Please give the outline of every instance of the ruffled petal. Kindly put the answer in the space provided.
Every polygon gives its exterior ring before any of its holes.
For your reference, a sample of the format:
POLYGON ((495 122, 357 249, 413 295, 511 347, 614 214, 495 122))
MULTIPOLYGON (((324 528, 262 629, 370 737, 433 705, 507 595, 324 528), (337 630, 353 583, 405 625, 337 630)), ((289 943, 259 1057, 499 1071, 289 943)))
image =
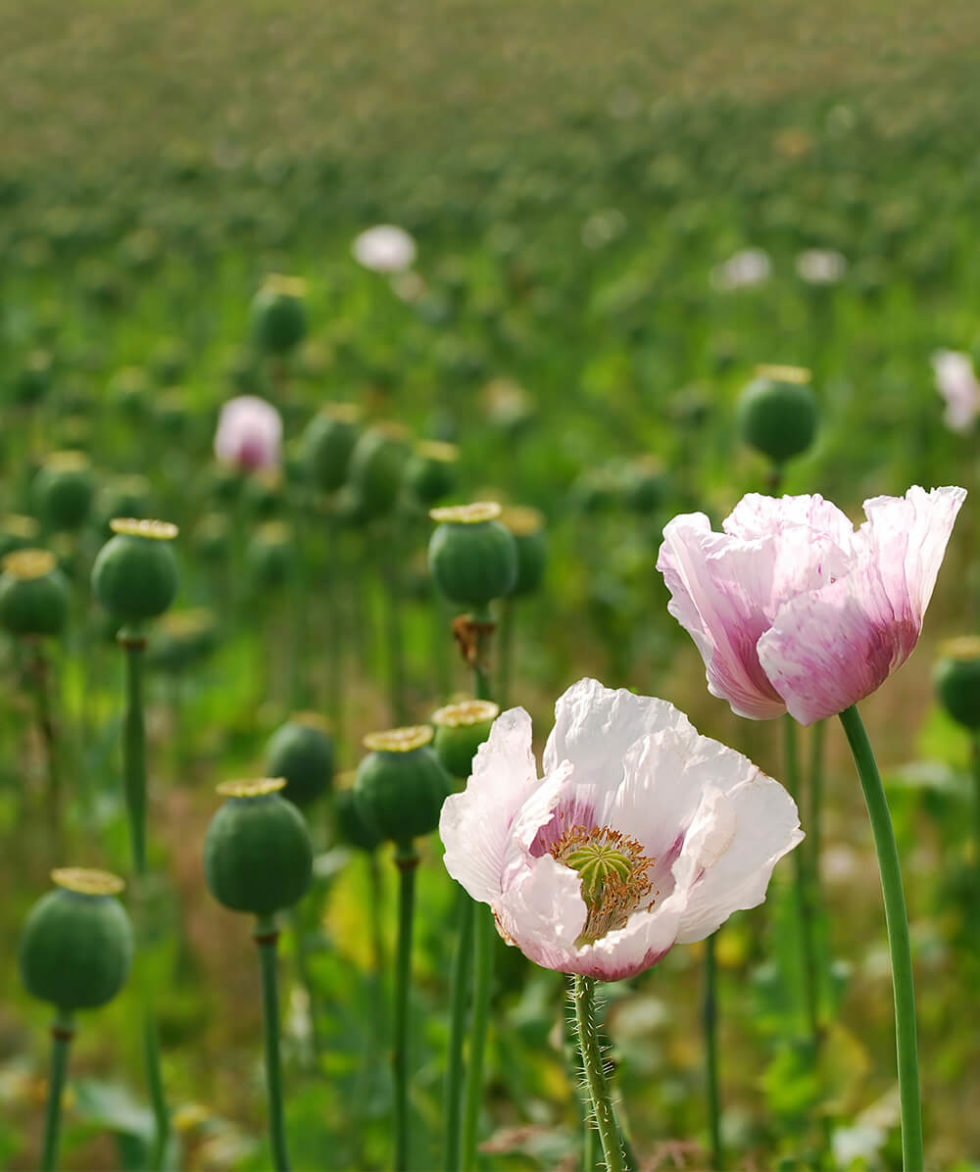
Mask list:
POLYGON ((734 911, 753 907, 763 902, 775 863, 803 839, 797 808, 787 790, 753 766, 754 775, 727 794, 709 789, 686 840, 684 850, 674 869, 679 882, 690 882, 689 894, 677 932, 677 942, 686 943, 702 939, 716 930, 734 911))
POLYGON ((771 537, 798 526, 826 537, 843 552, 849 551, 854 534, 854 528, 847 516, 835 505, 818 494, 794 496, 771 497, 751 492, 742 498, 722 524, 725 533, 744 540, 771 537))
POLYGON ((534 962, 546 967, 566 972, 576 971, 568 967, 577 951, 575 942, 585 926, 587 909, 581 895, 581 880, 577 873, 558 862, 548 853, 539 858, 525 861, 525 865, 513 874, 505 890, 494 899, 493 907, 499 930, 504 938, 515 945, 534 962))
POLYGON ((439 831, 445 849, 444 860, 448 872, 478 901, 492 903, 500 892, 505 860, 512 837, 511 828, 520 808, 538 785, 535 763, 532 752, 532 730, 530 717, 524 709, 517 708, 503 712, 492 725, 488 740, 481 745, 473 762, 473 772, 464 791, 447 798, 442 808, 439 831))
POLYGON ((667 701, 636 695, 624 689, 609 689, 594 679, 584 678, 568 689, 556 703, 555 724, 546 744, 543 756, 544 774, 551 774, 564 759, 574 763, 577 781, 589 781, 601 788, 614 789, 622 779, 621 763, 631 745, 646 735, 665 728, 691 727, 686 717, 667 701))

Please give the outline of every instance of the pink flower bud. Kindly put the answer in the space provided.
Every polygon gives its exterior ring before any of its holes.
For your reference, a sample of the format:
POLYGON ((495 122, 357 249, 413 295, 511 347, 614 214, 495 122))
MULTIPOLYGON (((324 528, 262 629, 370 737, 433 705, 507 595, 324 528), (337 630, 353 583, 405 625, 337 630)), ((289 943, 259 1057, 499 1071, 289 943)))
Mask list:
POLYGON ((282 421, 276 408, 258 396, 244 395, 230 400, 222 406, 213 448, 218 460, 246 472, 278 467, 281 461, 282 421))

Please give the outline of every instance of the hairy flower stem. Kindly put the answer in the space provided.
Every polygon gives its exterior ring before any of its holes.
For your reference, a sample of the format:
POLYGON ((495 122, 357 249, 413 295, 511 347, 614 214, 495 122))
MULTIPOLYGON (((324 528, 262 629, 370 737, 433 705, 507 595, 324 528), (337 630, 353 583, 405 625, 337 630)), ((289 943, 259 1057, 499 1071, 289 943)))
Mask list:
MULTIPOLYGON (((146 641, 139 629, 123 628, 118 637, 126 658, 126 701, 123 736, 123 779, 129 826, 133 868, 137 881, 137 936, 145 941, 148 935, 147 910, 142 898, 147 869, 146 840, 146 771, 145 730, 142 688, 142 672, 146 641)), ((145 1071, 154 1120, 154 1134, 151 1152, 151 1167, 155 1172, 163 1167, 169 1139, 170 1125, 162 1074, 157 1027, 149 988, 144 984, 140 991, 145 1071)))
POLYGON ((415 892, 415 874, 419 858, 413 842, 396 845, 395 862, 400 876, 399 893, 398 934, 394 1014, 393 1065, 394 1081, 395 1148, 394 1165, 395 1172, 407 1172, 410 1166, 408 1083, 409 1020, 412 936, 415 892))
POLYGON ((822 720, 812 726, 810 742, 809 795, 809 805, 807 819, 807 833, 809 842, 810 875, 812 888, 815 898, 819 899, 821 890, 820 871, 820 856, 822 848, 823 765, 825 739, 827 722, 822 720))
POLYGON ((625 1172, 626 1165, 617 1127, 610 1093, 605 1073, 595 1009, 595 979, 578 974, 575 978, 573 995, 578 1036, 586 1082, 602 1147, 607 1172, 625 1172))
POLYGON ((724 1156, 721 1134, 721 1104, 718 1053, 718 1020, 716 934, 712 934, 705 941, 704 972, 704 985, 702 1012, 705 1048, 705 1069, 708 1115, 709 1146, 712 1169, 721 1172, 724 1168, 724 1156))
POLYGON ((475 902, 461 886, 457 891, 457 937, 450 982, 450 1029, 445 1086, 445 1143, 443 1157, 443 1172, 454 1172, 461 1167, 462 1139, 462 1110, 465 1069, 464 1053, 469 997, 472 973, 475 902))
POLYGON ((274 916, 257 917, 254 936, 259 952, 261 971, 265 1064, 271 1153, 275 1172, 288 1172, 289 1167, 284 1120, 280 1048, 280 1033, 277 976, 277 945, 279 934, 274 916))
POLYGON ((53 1172, 57 1164, 62 1096, 66 1077, 69 1048, 74 1034, 74 1022, 71 1014, 58 1012, 51 1028, 52 1045, 49 1084, 44 1126, 43 1150, 40 1167, 43 1172, 53 1172))
POLYGON ((908 922, 897 848, 886 797, 871 745, 856 706, 852 705, 839 714, 859 775, 869 815, 877 855, 884 902, 891 962, 895 1007, 897 1058, 901 1111, 903 1162, 904 1172, 919 1172, 924 1167, 921 1110, 918 1068, 914 984, 908 922))

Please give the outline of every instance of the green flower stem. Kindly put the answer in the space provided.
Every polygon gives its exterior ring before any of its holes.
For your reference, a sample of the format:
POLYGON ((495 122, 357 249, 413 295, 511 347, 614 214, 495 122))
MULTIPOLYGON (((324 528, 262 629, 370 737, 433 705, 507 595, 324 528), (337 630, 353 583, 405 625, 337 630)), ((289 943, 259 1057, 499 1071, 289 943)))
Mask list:
POLYGON ((595 1009, 595 978, 576 974, 573 994, 578 1037, 586 1083, 603 1152, 607 1172, 625 1172, 626 1165, 617 1127, 610 1093, 605 1074, 595 1009))
POLYGON ((57 1163, 62 1095, 66 1078, 69 1047, 74 1034, 74 1022, 71 1014, 58 1012, 51 1028, 52 1043, 49 1087, 45 1117, 42 1160, 40 1166, 43 1172, 53 1172, 57 1163))
POLYGON ((401 618, 401 586, 399 570, 400 546, 393 521, 390 529, 379 531, 378 538, 382 547, 381 555, 385 610, 385 647, 388 682, 389 704, 393 725, 400 726, 407 722, 407 710, 405 702, 405 677, 403 636, 401 618))
POLYGON ((819 721, 812 727, 810 743, 809 796, 809 809, 807 819, 807 833, 809 841, 810 874, 812 890, 816 898, 820 896, 820 857, 822 846, 823 765, 825 737, 827 725, 825 721, 819 721))
POLYGON ((891 960, 895 1004, 897 1059, 901 1109, 903 1160, 904 1172, 921 1172, 924 1166, 921 1109, 918 1069, 914 985, 908 922, 897 848, 886 797, 871 745, 856 706, 852 705, 839 714, 860 778, 871 823, 882 887, 891 960))
POLYGON ((704 972, 704 986, 702 1006, 702 1015, 705 1049, 705 1071, 707 1098, 710 1165, 716 1172, 724 1170, 724 1156, 721 1134, 721 1104, 718 1053, 718 1023, 716 933, 705 939, 704 972))
MULTIPOLYGON (((146 836, 146 761, 142 682, 142 672, 146 641, 139 628, 124 627, 117 638, 125 653, 126 669, 126 700, 123 735, 123 783, 129 823, 131 853, 136 879, 136 911, 138 939, 148 936, 146 920, 147 910, 142 900, 142 881, 147 873, 146 836)), ((157 1028, 150 990, 144 985, 141 991, 144 1064, 155 1125, 150 1167, 156 1171, 163 1167, 170 1134, 169 1114, 164 1090, 157 1028)))
POLYGON ((125 627, 119 634, 119 641, 125 652, 126 668, 126 700, 123 735, 123 783, 129 826, 131 850, 134 872, 142 878, 147 872, 146 844, 146 779, 145 734, 142 687, 142 670, 146 641, 140 631, 125 627))
POLYGON ((974 838, 973 845, 977 897, 980 899, 980 731, 974 731, 971 740, 971 761, 974 786, 973 803, 973 816, 974 820, 973 833, 974 838))
POLYGON ((509 597, 502 600, 499 637, 498 701, 502 710, 508 706, 512 675, 515 622, 515 600, 509 597))
POLYGON ((273 1164, 276 1172, 288 1172, 289 1167, 284 1120, 280 1049, 280 1032, 277 975, 277 946, 279 934, 274 915, 257 917, 254 936, 259 952, 261 971, 265 1060, 270 1142, 273 1164))
POLYGON ((394 1050, 393 1054, 395 1134, 395 1172, 405 1172, 409 1167, 408 1071, 409 1023, 412 936, 415 893, 415 873, 420 858, 412 841, 396 845, 395 862, 400 875, 397 956, 394 1013, 394 1050))
POLYGON ((37 724, 45 752, 47 775, 47 813, 49 820, 53 852, 59 857, 62 853, 62 792, 57 735, 53 716, 49 687, 51 667, 39 639, 32 639, 33 658, 28 670, 34 693, 37 724))
POLYGON ((476 905, 466 891, 460 887, 457 891, 457 938, 450 984, 450 1030, 445 1087, 445 1116, 446 1124, 443 1172, 454 1172, 461 1167, 462 1117, 463 1090, 465 1067, 463 1055, 472 970, 474 925, 476 905))
MULTIPOLYGON (((803 998, 814 1059, 816 1063, 820 1045, 820 1020, 812 902, 807 865, 807 854, 800 849, 793 852, 794 868, 794 883, 799 936, 801 978, 803 998)), ((788 714, 783 721, 785 740, 785 764, 788 790, 796 802, 802 805, 796 723, 788 714)))
POLYGON ((341 614, 339 585, 343 573, 340 562, 339 524, 332 507, 323 524, 326 554, 326 572, 323 582, 323 594, 326 608, 327 652, 327 706, 335 737, 341 738, 344 728, 344 626, 341 614))
POLYGON ((484 1060, 490 1013, 490 998, 493 975, 493 950, 496 928, 491 909, 483 904, 475 908, 474 937, 474 981, 470 1039, 463 1120, 462 1161, 460 1166, 464 1172, 472 1172, 476 1165, 480 1110, 482 1105, 484 1060))
POLYGON ((488 605, 475 610, 470 617, 474 624, 475 638, 474 655, 472 665, 475 698, 482 700, 493 700, 490 664, 490 645, 494 628, 492 615, 488 605))

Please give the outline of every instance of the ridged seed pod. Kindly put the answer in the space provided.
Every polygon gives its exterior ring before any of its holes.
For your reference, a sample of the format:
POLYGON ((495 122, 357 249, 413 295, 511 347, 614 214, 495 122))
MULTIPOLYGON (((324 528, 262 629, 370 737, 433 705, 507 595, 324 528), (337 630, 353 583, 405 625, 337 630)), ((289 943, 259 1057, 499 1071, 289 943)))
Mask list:
POLYGON ((974 733, 980 732, 980 636, 965 636, 945 643, 934 670, 934 683, 937 694, 944 708, 954 721, 974 733))
POLYGON ((403 482, 404 469, 410 455, 410 433, 399 424, 387 423, 376 425, 363 432, 358 439, 351 455, 348 474, 349 485, 365 515, 370 518, 381 517, 391 512, 397 502, 403 482))
POLYGON ((439 523, 430 540, 428 550, 429 567, 439 591, 447 598, 461 605, 479 607, 510 593, 517 580, 518 558, 514 536, 500 521, 501 506, 494 502, 479 502, 472 505, 432 509, 429 516, 439 523))
POLYGON ((67 867, 51 873, 57 888, 42 898, 30 912, 21 938, 19 960, 22 977, 28 992, 65 1013, 96 1008, 111 1000, 122 988, 129 973, 133 951, 133 937, 129 918, 116 896, 124 887, 123 881, 106 872, 67 867))
POLYGON ((58 566, 55 556, 44 549, 22 549, 11 552, 3 558, 0 579, 0 623, 10 633, 17 636, 57 636, 63 631, 67 622, 69 607, 69 587, 58 566))
POLYGON ((355 404, 333 403, 322 409, 308 424, 302 438, 302 458, 311 482, 316 488, 325 493, 332 493, 340 489, 347 479, 351 457, 360 433, 358 422, 361 414, 355 404))
POLYGON ((114 535, 103 547, 97 556, 92 569, 92 585, 94 594, 103 607, 123 623, 136 623, 157 617, 168 609, 175 599, 178 588, 177 562, 170 542, 179 534, 176 525, 158 520, 119 518, 109 522, 114 535))
POLYGON ((312 845, 305 821, 295 806, 283 798, 284 778, 224 783, 217 790, 226 799, 213 818, 206 835, 204 855, 205 876, 209 888, 218 902, 232 910, 266 916, 296 904, 308 890, 312 877, 312 845))
POLYGON ((425 441, 420 443, 406 466, 405 476, 408 488, 421 505, 430 506, 449 494, 455 487, 459 450, 456 445, 437 441, 425 441))
POLYGON ((316 713, 300 712, 292 716, 275 731, 267 744, 265 754, 265 768, 268 776, 285 778, 286 785, 282 793, 284 797, 302 808, 327 791, 332 784, 334 768, 334 747, 326 721, 316 713))
POLYGON ((802 368, 775 366, 759 366, 756 371, 757 376, 742 392, 737 407, 737 425, 744 441, 761 452, 778 465, 808 449, 814 441, 818 425, 818 402, 809 384, 810 372, 802 368))
POLYGON ((56 531, 77 531, 85 525, 90 512, 96 487, 94 474, 87 456, 82 451, 68 450, 51 454, 37 473, 33 485, 33 495, 39 515, 47 528, 56 531))
POLYGON ((517 558, 517 573, 514 585, 510 592, 510 597, 521 597, 536 592, 543 579, 547 562, 547 541, 544 529, 544 517, 538 510, 526 507, 511 507, 503 509, 500 521, 513 534, 517 558))
POLYGON ((434 740, 435 752, 446 771, 454 778, 467 779, 472 771, 472 762, 480 745, 487 740, 493 722, 499 714, 499 706, 491 701, 471 700, 439 708, 431 717, 435 729, 434 740))
POLYGON ((364 738, 364 745, 370 751, 358 767, 354 791, 358 811, 367 824, 376 828, 383 838, 401 845, 428 834, 437 827, 443 802, 450 791, 450 779, 430 745, 433 735, 431 727, 425 725, 373 733, 364 738))
POLYGON ((269 353, 280 356, 290 353, 305 337, 308 330, 308 321, 305 301, 306 282, 298 278, 291 278, 279 275, 272 275, 267 277, 253 300, 251 308, 251 324, 253 337, 259 348, 269 353))

